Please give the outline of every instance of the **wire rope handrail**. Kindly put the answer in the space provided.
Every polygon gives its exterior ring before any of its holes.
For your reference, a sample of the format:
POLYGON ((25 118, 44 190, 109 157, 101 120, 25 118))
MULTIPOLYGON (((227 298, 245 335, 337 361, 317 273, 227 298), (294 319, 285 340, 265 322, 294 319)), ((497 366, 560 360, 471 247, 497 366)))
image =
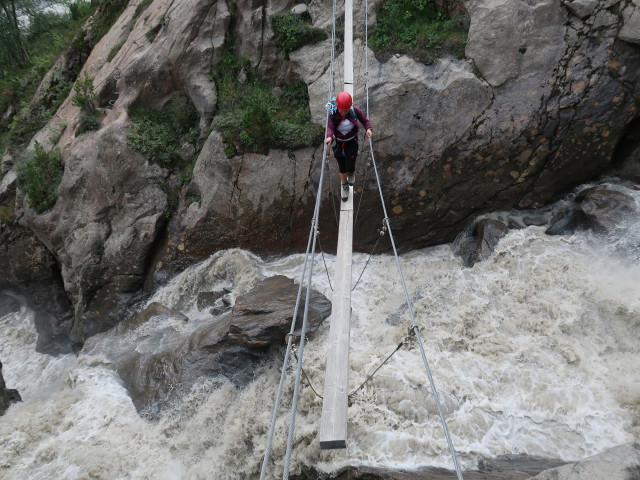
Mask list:
MULTIPOLYGON (((273 437, 283 389, 286 369, 293 349, 293 341, 297 315, 305 276, 308 276, 306 296, 302 327, 300 335, 299 356, 296 355, 297 365, 291 409, 291 418, 288 434, 284 465, 283 480, 288 480, 290 468, 298 399, 302 376, 306 376, 302 367, 308 311, 310 300, 316 243, 318 242, 318 224, 324 176, 324 170, 328 144, 324 143, 320 178, 310 233, 292 322, 278 388, 261 471, 260 480, 264 480, 272 447, 273 437), (311 251, 311 259, 309 268, 309 255, 311 251)), ((414 334, 418 344, 427 376, 457 474, 458 480, 463 480, 460 466, 443 413, 439 397, 426 355, 423 341, 419 332, 407 286, 395 243, 385 204, 374 154, 372 141, 369 136, 369 151, 384 214, 384 219, 394 254, 406 300, 414 334)), ((370 117, 369 100, 368 31, 368 0, 365 5, 365 78, 366 116, 370 117)), ((328 87, 330 101, 333 91, 333 83, 336 39, 336 0, 333 0, 333 9, 332 45, 328 87)), ((351 393, 355 394, 377 372, 382 365, 355 391, 351 393)), ((383 363, 384 364, 393 355, 394 351, 383 363)), ((396 352, 403 344, 402 343, 396 348, 396 352)), ((327 124, 329 119, 329 114, 327 110, 327 124)))
MULTIPOLYGON (((321 171, 309 238, 294 311, 279 383, 274 404, 260 476, 260 480, 265 480, 272 448, 275 426, 280 408, 287 366, 292 352, 293 334, 297 320, 298 311, 305 276, 308 275, 306 297, 299 350, 291 409, 291 419, 288 434, 283 474, 283 480, 288 480, 289 474, 299 392, 302 375, 302 365, 305 342, 306 325, 310 300, 316 242, 318 237, 318 223, 322 194, 327 146, 323 141, 323 153, 321 165, 321 171), (311 250, 311 258, 309 262, 309 254, 311 250)), ((328 103, 333 93, 336 27, 335 23, 336 15, 336 0, 333 0, 333 20, 331 57, 328 84, 328 103)), ((325 139, 328 132, 325 126, 325 139)), ((329 113, 327 110, 327 126, 329 113)))

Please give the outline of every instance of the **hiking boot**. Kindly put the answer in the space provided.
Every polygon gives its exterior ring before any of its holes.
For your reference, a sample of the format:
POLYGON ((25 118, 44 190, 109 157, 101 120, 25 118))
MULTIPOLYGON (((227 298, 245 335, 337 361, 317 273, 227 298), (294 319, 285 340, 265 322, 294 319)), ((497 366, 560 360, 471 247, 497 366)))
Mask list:
POLYGON ((341 197, 342 201, 347 201, 349 193, 349 185, 348 183, 344 183, 342 184, 341 193, 341 197))
POLYGON ((353 186, 355 181, 355 176, 353 172, 351 173, 349 173, 347 178, 347 182, 349 186, 353 186))

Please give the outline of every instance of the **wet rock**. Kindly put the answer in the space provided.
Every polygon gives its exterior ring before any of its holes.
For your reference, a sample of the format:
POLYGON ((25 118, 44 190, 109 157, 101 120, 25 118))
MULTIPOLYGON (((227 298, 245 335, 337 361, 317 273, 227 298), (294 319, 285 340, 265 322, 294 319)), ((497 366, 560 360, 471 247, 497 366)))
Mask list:
POLYGON ((599 186, 582 190, 575 198, 573 208, 569 210, 562 216, 554 220, 553 224, 545 232, 550 235, 562 235, 575 233, 576 231, 591 230, 601 233, 611 231, 624 220, 626 216, 634 214, 635 204, 633 197, 622 192, 599 186))
MULTIPOLYGON (((237 300, 233 309, 232 318, 229 328, 230 341, 253 348, 261 348, 279 342, 283 342, 292 320, 298 289, 292 280, 283 276, 272 276, 263 281, 250 292, 237 300)), ((308 311, 308 332, 315 331, 324 318, 328 317, 331 311, 331 302, 323 295, 314 291, 308 311)), ((303 290, 299 309, 297 315, 297 325, 301 327, 304 311, 304 302, 306 290, 303 290)))
POLYGON ((123 333, 130 330, 133 330, 144 324, 153 318, 160 317, 172 317, 179 321, 186 322, 188 321, 188 317, 180 312, 166 307, 157 302, 152 302, 148 307, 134 316, 122 323, 116 326, 116 331, 119 333, 123 333))
MULTIPOLYGON (((489 459, 480 460, 477 470, 468 470, 462 472, 465 480, 521 480, 530 479, 544 470, 567 463, 559 460, 522 455, 507 455, 489 459)), ((376 468, 354 467, 348 467, 334 474, 326 474, 310 468, 297 475, 291 476, 292 480, 454 480, 458 478, 455 471, 442 468, 430 467, 412 471, 402 470, 388 470, 376 468)))
POLYGON ((0 318, 6 315, 20 310, 20 302, 15 296, 10 294, 7 292, 0 292, 0 318))
POLYGON ((469 267, 473 266, 476 262, 484 260, 490 256, 499 241, 508 232, 508 227, 503 223, 497 220, 487 219, 482 219, 475 224, 470 230, 470 234, 465 234, 459 239, 454 242, 454 252, 462 258, 465 266, 469 267))
POLYGON ((26 304, 36 312, 35 324, 38 335, 36 346, 37 352, 54 355, 72 352, 70 336, 73 318, 73 312, 71 303, 65 291, 59 268, 54 256, 50 251, 30 230, 19 225, 4 228, 0 226, 0 271, 3 275, 0 279, 0 289, 4 289, 24 298, 26 304))
POLYGON ((11 404, 16 403, 23 400, 22 399, 18 391, 14 389, 7 389, 5 383, 2 373, 2 364, 0 361, 0 416, 4 414, 11 404))
POLYGON ((224 296, 226 292, 222 291, 215 291, 213 292, 199 292, 197 299, 197 308, 201 311, 208 307, 213 307, 220 298, 224 296))
MULTIPOLYGON (((136 408, 151 416, 158 414, 167 403, 184 393, 201 377, 224 376, 236 385, 242 386, 253 380, 259 366, 284 344, 284 338, 289 329, 298 288, 291 279, 277 275, 257 283, 251 291, 237 299, 233 309, 192 330, 184 328, 186 316, 155 302, 132 319, 107 332, 96 335, 87 340, 83 354, 104 354, 114 366, 129 391, 136 408)), ((314 290, 309 308, 309 332, 314 331, 330 313, 330 301, 314 290)), ((300 308, 300 321, 304 306, 304 300, 300 308)))
POLYGON ((535 477, 535 480, 585 480, 590 479, 625 480, 630 480, 638 478, 638 467, 640 464, 640 444, 636 443, 627 443, 629 444, 620 445, 602 453, 577 462, 566 465, 543 472, 535 477))

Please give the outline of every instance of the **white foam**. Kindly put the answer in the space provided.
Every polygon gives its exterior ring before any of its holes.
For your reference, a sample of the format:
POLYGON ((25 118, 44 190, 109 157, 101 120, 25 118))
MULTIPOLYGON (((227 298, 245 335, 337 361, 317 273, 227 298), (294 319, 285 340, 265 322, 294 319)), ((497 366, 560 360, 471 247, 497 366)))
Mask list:
MULTIPOLYGON (((446 245, 414 252, 401 258, 409 293, 453 441, 465 468, 474 468, 478 456, 524 453, 575 460, 638 437, 640 402, 640 346, 637 341, 640 324, 640 263, 632 246, 640 244, 640 221, 629 220, 624 241, 581 234, 551 238, 539 226, 508 232, 489 259, 465 269, 446 245)), ((29 309, 0 318, 0 354, 8 387, 19 389, 26 401, 12 407, 0 423, 0 467, 7 478, 41 478, 216 479, 253 478, 260 469, 281 365, 278 357, 247 387, 240 389, 224 379, 201 379, 189 394, 153 423, 141 418, 103 352, 129 344, 144 348, 154 330, 167 329, 182 336, 210 317, 197 309, 197 293, 229 288, 232 302, 264 276, 284 274, 298 281, 305 256, 295 255, 269 262, 241 250, 228 250, 186 271, 151 299, 189 315, 189 323, 159 318, 119 339, 106 336, 87 354, 54 358, 33 353, 35 334, 29 309)), ((291 471, 310 464, 331 472, 347 464, 412 469, 430 465, 451 468, 452 463, 416 342, 400 350, 355 397, 349 411, 349 438, 346 450, 320 451, 318 436, 321 401, 307 386, 301 390, 291 471)), ((354 391, 406 335, 410 321, 394 257, 387 255, 373 256, 353 296, 350 391, 354 391)), ((317 391, 322 394, 328 325, 326 321, 308 342, 303 364, 317 391)), ((289 375, 274 441, 270 473, 282 472, 293 385, 289 375)), ((321 256, 316 257, 313 286, 331 298, 332 293, 321 256)), ((353 280, 357 279, 369 256, 354 254, 353 280)), ((335 269, 335 256, 324 255, 331 279, 335 269)))

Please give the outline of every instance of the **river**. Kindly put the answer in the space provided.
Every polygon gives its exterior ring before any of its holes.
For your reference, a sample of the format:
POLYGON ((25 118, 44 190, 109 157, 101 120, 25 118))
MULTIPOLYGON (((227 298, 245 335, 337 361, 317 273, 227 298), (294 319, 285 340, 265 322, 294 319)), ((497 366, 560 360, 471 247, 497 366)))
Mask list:
MULTIPOLYGON (((640 437, 640 216, 629 217, 614 234, 599 236, 586 232, 565 236, 547 236, 542 226, 509 231, 489 259, 466 269, 447 245, 415 251, 400 258, 452 439, 464 469, 474 469, 479 459, 516 453, 575 461, 640 437)), ((19 311, 0 318, 0 358, 7 387, 18 389, 24 401, 11 407, 0 420, 0 478, 10 480, 169 479, 255 479, 260 469, 282 361, 280 355, 261 369, 250 384, 240 388, 223 378, 204 378, 154 420, 138 413, 109 358, 111 344, 96 342, 90 352, 54 357, 35 353, 34 312, 24 305, 19 311)), ((345 450, 320 451, 318 435, 321 401, 308 386, 301 390, 292 472, 307 464, 329 473, 347 465, 413 469, 428 466, 452 468, 451 458, 416 344, 401 348, 356 397, 349 411, 349 441, 345 450)), ((123 337, 120 348, 142 348, 151 328, 168 327, 184 333, 216 318, 197 309, 196 293, 229 287, 231 300, 249 290, 258 278, 281 274, 298 280, 304 259, 303 254, 267 261, 243 250, 228 250, 186 270, 151 298, 190 316, 187 324, 147 325, 123 337)), ((351 389, 355 389, 407 334, 408 318, 394 256, 374 255, 352 295, 351 389)), ((305 347, 304 368, 317 390, 322 391, 328 324, 327 320, 305 347)), ((292 383, 289 379, 277 427, 270 473, 282 470, 292 383)), ((331 299, 331 288, 321 257, 317 258, 313 286, 331 299)), ((369 258, 364 254, 354 254, 354 282, 369 258)), ((325 254, 330 278, 333 274, 336 257, 325 254)), ((640 206, 640 193, 626 190, 640 206)))

